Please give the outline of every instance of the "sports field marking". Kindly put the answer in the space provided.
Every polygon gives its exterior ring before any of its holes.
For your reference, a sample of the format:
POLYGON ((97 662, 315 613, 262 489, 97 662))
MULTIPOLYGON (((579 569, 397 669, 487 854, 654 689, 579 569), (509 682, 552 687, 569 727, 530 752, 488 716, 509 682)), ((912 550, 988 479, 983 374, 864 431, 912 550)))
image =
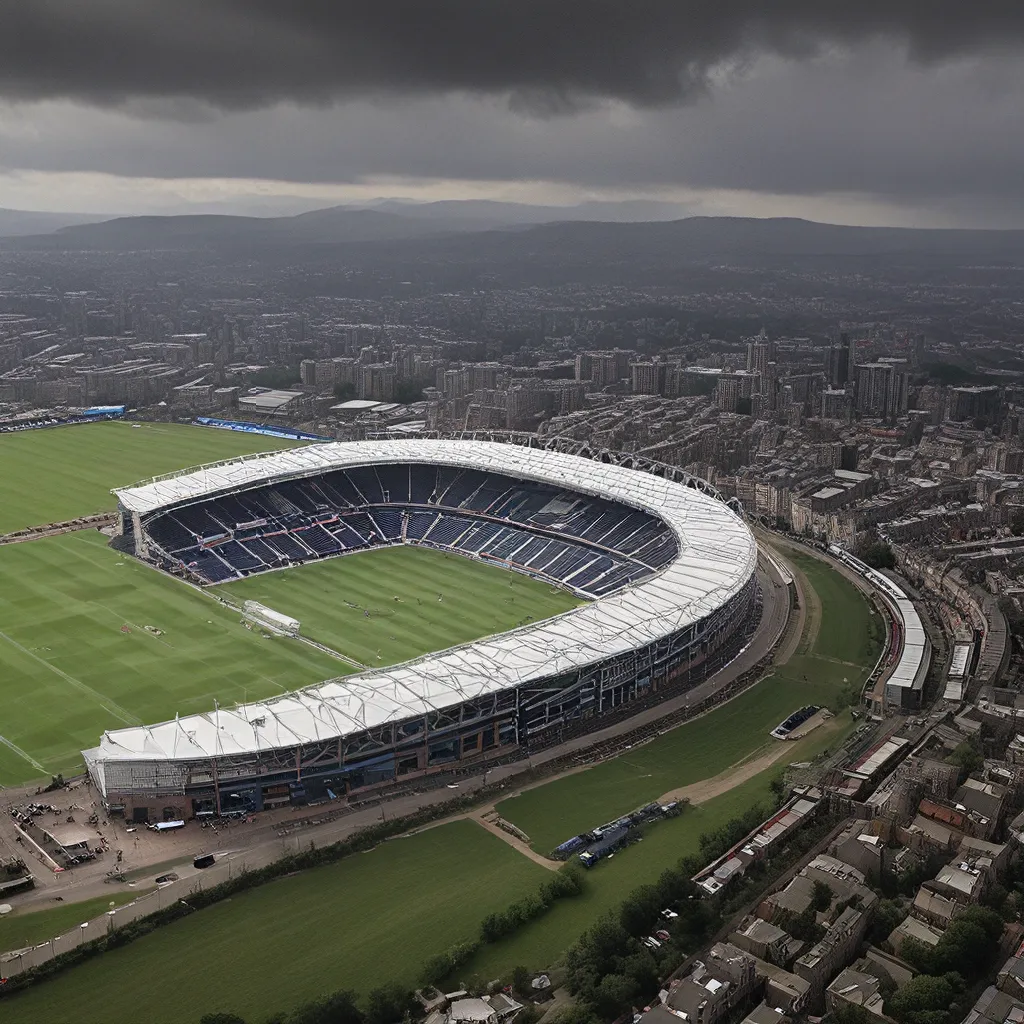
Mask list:
POLYGON ((142 721, 124 708, 100 694, 86 684, 53 665, 16 641, 5 633, 0 632, 0 637, 20 652, 38 663, 61 678, 66 682, 91 698, 112 715, 128 725, 142 725, 142 721))
POLYGON ((47 769, 23 750, 5 737, 0 734, 0 743, 31 765, 37 770, 45 774, 47 773, 47 769))

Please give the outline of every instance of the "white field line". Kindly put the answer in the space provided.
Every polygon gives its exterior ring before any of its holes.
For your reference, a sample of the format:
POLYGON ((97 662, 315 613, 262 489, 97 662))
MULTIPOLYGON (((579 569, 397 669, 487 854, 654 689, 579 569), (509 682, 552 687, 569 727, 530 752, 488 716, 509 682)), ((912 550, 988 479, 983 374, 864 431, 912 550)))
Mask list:
POLYGON ((47 774, 48 770, 41 764, 33 758, 30 755, 4 736, 0 735, 0 743, 42 773, 47 774))
POLYGON ((128 725, 143 725, 142 721, 124 708, 99 693, 80 680, 61 670, 19 643, 5 633, 0 632, 0 637, 20 652, 60 677, 67 683, 90 697, 112 715, 128 725))

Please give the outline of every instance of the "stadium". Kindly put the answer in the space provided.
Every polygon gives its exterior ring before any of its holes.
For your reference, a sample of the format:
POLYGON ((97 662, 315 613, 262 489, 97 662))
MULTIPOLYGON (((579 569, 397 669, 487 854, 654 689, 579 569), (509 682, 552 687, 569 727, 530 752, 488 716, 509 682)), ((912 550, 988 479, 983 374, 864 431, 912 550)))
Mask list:
MULTIPOLYGON (((219 583, 389 546, 418 545, 489 562, 567 590, 584 602, 569 612, 391 667, 361 671, 272 699, 105 732, 98 746, 82 754, 106 807, 140 821, 258 811, 288 804, 307 804, 519 757, 595 729, 693 686, 740 650, 758 616, 757 546, 745 522, 706 484, 677 472, 664 475, 554 450, 474 440, 417 439, 320 444, 215 464, 119 490, 115 546, 217 597, 219 583)), ((271 608, 256 608, 257 627, 299 634, 302 626, 271 608)))

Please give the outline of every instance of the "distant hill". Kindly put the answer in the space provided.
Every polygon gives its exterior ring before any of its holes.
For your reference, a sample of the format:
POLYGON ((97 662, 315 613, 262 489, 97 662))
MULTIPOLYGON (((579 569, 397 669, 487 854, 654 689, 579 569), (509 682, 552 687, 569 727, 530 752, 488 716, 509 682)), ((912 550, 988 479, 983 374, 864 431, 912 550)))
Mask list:
POLYGON ((96 223, 63 227, 51 234, 20 239, 17 246, 36 248, 74 248, 112 250, 205 248, 232 245, 280 246, 377 241, 422 237, 441 230, 433 224, 386 212, 337 207, 293 216, 264 218, 209 214, 199 215, 123 217, 96 223))
POLYGON ((67 226, 99 222, 108 219, 104 215, 69 213, 42 212, 0 208, 0 237, 9 237, 33 235, 52 232, 67 226))
POLYGON ((750 262, 810 258, 882 257, 896 260, 1024 264, 1024 231, 876 228, 838 226, 791 218, 690 217, 682 220, 633 222, 567 221, 540 224, 510 223, 507 218, 562 208, 457 202, 418 205, 388 204, 386 209, 329 208, 287 217, 260 218, 223 215, 198 215, 118 218, 99 223, 63 227, 53 233, 3 240, 4 247, 26 249, 93 249, 110 251, 148 249, 244 249, 256 254, 299 247, 328 252, 330 247, 358 245, 361 253, 391 254, 391 243, 402 243, 401 253, 469 261, 478 258, 540 260, 547 264, 595 260, 614 263, 750 262))
POLYGON ((507 226, 532 226, 556 222, 596 221, 621 223, 677 220, 687 213, 687 209, 679 204, 646 200, 610 201, 593 201, 567 206, 552 206, 481 200, 454 200, 423 203, 389 200, 371 205, 370 209, 392 212, 408 217, 444 222, 450 227, 475 225, 479 229, 507 226))

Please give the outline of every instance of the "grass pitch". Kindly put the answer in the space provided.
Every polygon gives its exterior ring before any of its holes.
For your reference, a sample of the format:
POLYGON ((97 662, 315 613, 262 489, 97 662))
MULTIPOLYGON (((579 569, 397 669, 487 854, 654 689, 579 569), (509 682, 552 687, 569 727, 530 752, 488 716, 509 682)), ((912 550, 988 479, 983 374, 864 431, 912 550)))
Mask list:
POLYGON ((294 442, 260 435, 178 424, 144 423, 135 428, 128 422, 110 421, 23 431, 0 436, 0 478, 3 482, 3 495, 0 504, 0 534, 114 509, 116 504, 110 488, 129 485, 141 479, 208 462, 294 446, 294 442))
POLYGON ((104 729, 161 721, 180 713, 212 710, 214 697, 226 704, 267 697, 349 671, 345 664, 309 646, 284 638, 264 639, 259 632, 243 629, 237 614, 181 582, 108 548, 104 535, 90 531, 0 547, 0 783, 8 785, 79 766, 81 749, 96 745, 104 729), (162 631, 158 636, 142 628, 149 625, 162 631))
MULTIPOLYGON (((175 715, 212 710, 214 698, 224 705, 269 697, 354 671, 350 665, 302 642, 242 628, 238 614, 180 581, 108 548, 101 533, 87 531, 0 547, 0 782, 8 785, 78 767, 81 749, 94 746, 105 729, 165 720, 175 715)), ((299 617, 312 635, 360 662, 377 667, 510 628, 530 609, 537 619, 566 609, 576 603, 568 594, 497 568, 427 550, 391 547, 250 579, 239 585, 278 609, 299 617)))
POLYGON ((254 600, 300 620, 302 633, 370 668, 395 663, 559 614, 583 603, 565 591, 493 565, 423 547, 404 546, 378 549, 255 576, 216 587, 216 594, 227 593, 237 601, 254 600))

